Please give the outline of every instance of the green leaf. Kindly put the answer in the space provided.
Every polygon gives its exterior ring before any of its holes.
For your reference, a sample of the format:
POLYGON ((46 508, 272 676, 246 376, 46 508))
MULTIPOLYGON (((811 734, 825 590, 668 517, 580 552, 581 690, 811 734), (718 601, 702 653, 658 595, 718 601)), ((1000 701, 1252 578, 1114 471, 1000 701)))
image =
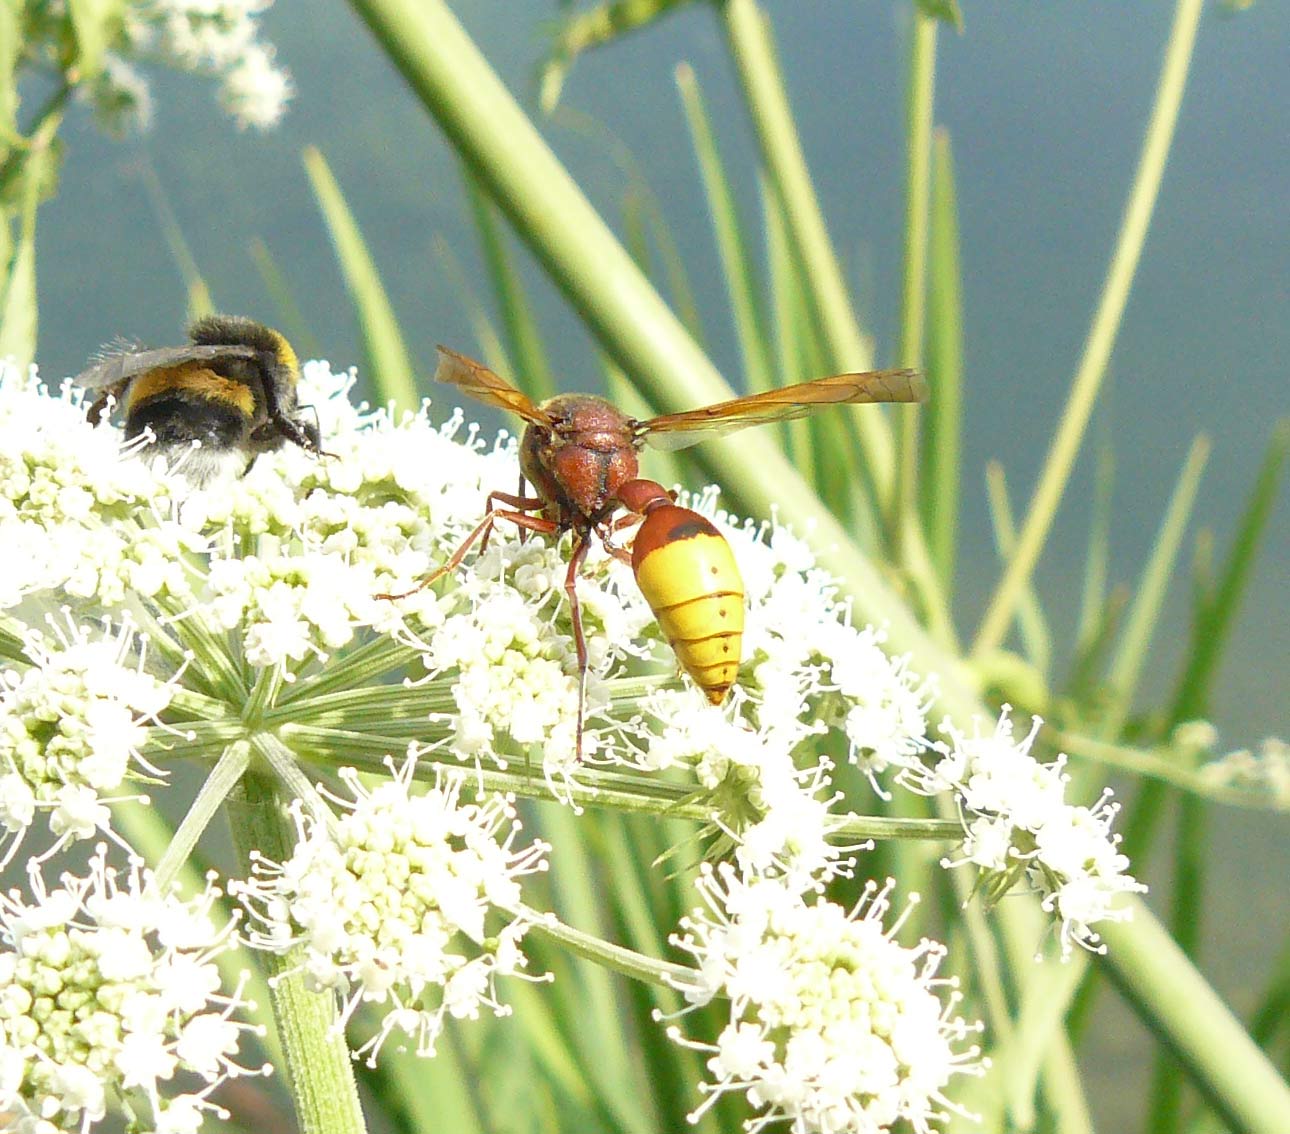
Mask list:
POLYGON ((588 9, 576 12, 556 25, 551 50, 541 67, 539 78, 540 104, 544 112, 551 113, 557 105, 565 79, 577 56, 588 50, 611 42, 630 32, 647 26, 676 8, 688 5, 694 0, 613 0, 588 9))
POLYGON ((75 67, 78 73, 78 82, 84 82, 97 76, 102 70, 104 57, 108 46, 118 33, 126 5, 124 0, 66 0, 76 46, 75 67))
POLYGON ((0 0, 0 145, 6 149, 18 144, 21 138, 17 124, 17 112, 19 101, 17 87, 17 68, 22 40, 19 16, 20 0, 0 0))
POLYGON ((957 0, 915 0, 916 7, 922 14, 953 26, 957 31, 962 32, 963 28, 962 14, 958 4, 957 0))
POLYGON ((380 402, 394 404, 396 410, 416 411, 420 404, 416 372, 377 269, 356 222, 321 152, 313 147, 306 147, 303 159, 360 322, 371 375, 380 402))

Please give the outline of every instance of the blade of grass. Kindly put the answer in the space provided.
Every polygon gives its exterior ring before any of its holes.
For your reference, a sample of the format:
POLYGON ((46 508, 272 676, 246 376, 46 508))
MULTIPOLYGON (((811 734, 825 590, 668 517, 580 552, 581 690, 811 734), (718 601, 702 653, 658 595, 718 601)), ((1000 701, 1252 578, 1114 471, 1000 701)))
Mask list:
POLYGON ((299 356, 305 358, 324 358, 318 338, 311 332, 286 278, 265 242, 260 237, 254 237, 249 243, 249 254, 277 311, 275 318, 276 323, 296 349, 299 356))
MULTIPOLYGON (((906 158, 905 219, 902 264, 902 297, 898 365, 921 369, 925 336, 928 268, 928 234, 931 190, 931 148, 935 79, 937 20, 919 9, 914 16, 906 94, 906 158)), ((888 522, 897 561, 904 561, 902 533, 907 519, 915 514, 918 497, 919 408, 901 406, 897 411, 897 488, 888 522)))
POLYGON ((1137 169, 1102 292, 1059 425, 1053 437, 1038 484, 1030 501, 1015 551, 991 599, 972 646, 972 655, 979 657, 1000 646, 1025 583, 1031 576, 1044 546, 1101 387, 1143 247, 1171 146, 1204 0, 1177 0, 1174 20, 1137 169))
MULTIPOLYGON (((1171 900, 1169 924, 1176 944, 1191 959, 1197 956, 1205 920, 1204 891, 1211 848, 1208 837, 1207 804, 1194 797, 1184 797, 1179 803, 1179 819, 1174 846, 1172 873, 1174 884, 1171 900)), ((1182 1107, 1184 1078, 1182 1066, 1167 1052, 1157 1052, 1154 1062, 1149 1097, 1152 1101, 1144 1128, 1152 1134, 1169 1134, 1178 1129, 1182 1107)))
POLYGON ((138 170, 148 198, 172 258, 183 280, 187 296, 186 315, 189 321, 214 313, 216 308, 209 288, 200 271, 153 163, 145 151, 140 151, 138 170))
POLYGON ((415 411, 420 403, 415 370, 377 269, 355 220, 321 152, 313 147, 306 147, 303 154, 304 164, 336 254, 361 327, 371 377, 380 403, 392 403, 398 411, 415 411))
MULTIPOLYGON (((1032 586, 1028 582, 1023 598, 1017 610, 1017 620, 1026 658, 1047 681, 1050 669, 1052 650, 1052 636, 1040 602, 1032 586)), ((1006 561, 1015 548, 1016 530, 1008 494, 1003 466, 999 461, 989 461, 986 470, 987 493, 996 544, 1001 558, 1006 561)))
POLYGON ((1290 419, 1282 419, 1274 429, 1249 502, 1236 536, 1225 568, 1217 584, 1212 598, 1196 619, 1192 648, 1185 671, 1179 680, 1170 716, 1174 724, 1203 714, 1209 699, 1209 690, 1218 667, 1242 599, 1279 490, 1290 446, 1290 419))
MULTIPOLYGON (((640 1105, 635 1067, 627 1046, 610 974, 603 968, 582 965, 576 990, 570 990, 578 1005, 572 1015, 580 1021, 574 1039, 582 1070, 598 1085, 597 1094, 609 1101, 616 1118, 626 1130, 648 1131, 650 1124, 650 1107, 640 1105)), ((550 873, 550 882, 561 919, 598 938, 607 939, 606 910, 601 893, 602 885, 613 891, 621 880, 618 875, 630 873, 630 864, 620 864, 593 854, 585 838, 594 825, 576 822, 568 808, 546 808, 540 814, 542 830, 557 851, 565 868, 550 873)))
POLYGON ((1106 613, 1110 534, 1115 468, 1113 450, 1105 436, 1097 447, 1090 526, 1083 577, 1080 612, 1077 628, 1073 683, 1078 686, 1083 683, 1079 673, 1086 668, 1085 659, 1090 660, 1103 636, 1106 613))
MULTIPOLYGON (((782 201, 792 238, 791 247, 802 263, 801 275, 808 285, 807 295, 830 356, 829 367, 836 370, 869 369, 872 365, 872 345, 860 329, 808 170, 789 105, 765 13, 754 0, 726 0, 721 6, 725 29, 746 102, 756 130, 766 170, 782 201)), ((876 466, 890 468, 890 436, 881 439, 886 424, 871 428, 876 466)))
MULTIPOLYGON (((449 246, 441 237, 436 237, 433 242, 436 257, 453 284, 452 291, 458 296, 472 326, 481 357, 490 369, 515 381, 524 389, 525 377, 513 368, 506 345, 482 301, 467 278, 459 262, 449 246)), ((532 398, 533 392, 525 389, 532 398)))
POLYGON ((927 375, 935 395, 925 408, 923 462, 919 483, 922 494, 922 515, 929 551, 947 607, 952 604, 957 547, 961 464, 962 394, 962 280, 959 255, 959 238, 952 152, 948 132, 937 129, 933 137, 928 256, 927 375))
MULTIPOLYGON (((762 173, 759 177, 759 190, 768 261, 772 339, 779 384, 792 384, 802 381, 814 368, 805 360, 812 338, 807 329, 809 318, 798 284, 787 226, 775 187, 762 173)), ((787 451, 806 482, 818 489, 818 474, 808 420, 798 419, 778 427, 787 442, 787 451)))
POLYGON ((744 229, 693 69, 687 63, 676 67, 675 76, 702 179, 719 255, 749 392, 760 392, 774 386, 770 346, 765 330, 767 325, 750 255, 751 244, 744 229))
POLYGON ((496 207, 484 193, 467 167, 462 165, 463 181, 472 216, 480 241, 486 271, 491 283, 506 336, 509 356, 524 376, 525 389, 534 400, 541 401, 554 395, 557 389, 531 306, 498 221, 496 207))
POLYGON ((682 324, 695 341, 703 347, 705 338, 696 300, 680 252, 664 219, 656 197, 634 166, 633 175, 622 201, 626 237, 625 242, 642 271, 658 286, 660 273, 650 249, 656 249, 673 307, 682 324))
POLYGON ((1183 465, 1129 610, 1107 677, 1110 698, 1098 733, 1110 740, 1119 735, 1130 710, 1168 587, 1210 450, 1208 438, 1199 435, 1194 441, 1183 465))
MULTIPOLYGON (((1290 418, 1275 427, 1225 567, 1217 582, 1201 591, 1213 597, 1199 605, 1193 617, 1192 643, 1162 730, 1167 736, 1179 723, 1203 715, 1226 640, 1240 603, 1280 485, 1286 459, 1290 451, 1290 418)), ((1144 862, 1152 844, 1169 795, 1167 785, 1154 779, 1144 783, 1122 827, 1124 834, 1121 850, 1134 863, 1144 862)), ((1098 989, 1097 981, 1089 979, 1079 993, 1068 1021, 1073 1036, 1087 1026, 1098 989)))

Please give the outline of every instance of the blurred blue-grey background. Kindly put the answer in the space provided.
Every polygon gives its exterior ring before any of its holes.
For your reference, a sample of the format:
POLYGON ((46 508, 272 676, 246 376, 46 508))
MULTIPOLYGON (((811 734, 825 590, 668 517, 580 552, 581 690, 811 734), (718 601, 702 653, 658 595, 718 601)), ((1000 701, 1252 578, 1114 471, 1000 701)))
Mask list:
MULTIPOLYGON (((279 320, 247 249, 258 236, 283 268, 316 341, 299 344, 341 367, 362 362, 359 333, 299 158, 304 145, 320 146, 357 214, 418 361, 428 376, 436 341, 476 352, 464 302, 435 245, 446 243, 478 290, 485 286, 454 155, 350 10, 338 0, 279 3, 264 15, 264 34, 293 73, 298 92, 280 129, 263 136, 238 132, 215 105, 213 83, 158 74, 154 128, 142 138, 118 143, 99 135, 84 112, 72 117, 60 193, 40 214, 40 367, 49 380, 78 371, 94 348, 120 334, 157 344, 181 341, 186 296, 140 172, 151 165, 220 309, 279 320)), ((1173 9, 1167 3, 968 4, 964 34, 940 34, 936 105, 954 143, 965 280, 966 417, 961 629, 971 632, 996 575, 981 474, 987 459, 1002 459, 1020 512, 1046 450, 1097 299, 1144 130, 1173 9)), ((1113 384, 1095 436, 1112 446, 1117 464, 1111 576, 1134 581, 1190 440, 1204 430, 1215 443, 1197 514, 1225 547, 1275 420, 1290 410, 1290 5, 1267 2, 1230 19, 1213 6, 1204 18, 1172 158, 1112 364, 1113 384)), ((748 223, 756 221, 755 148, 715 13, 701 3, 576 64, 546 135, 599 209, 619 228, 626 175, 609 137, 634 155, 687 259, 715 360, 737 385, 738 358, 702 194, 672 75, 681 60, 695 66, 748 223)), ((883 363, 890 362, 898 311, 908 4, 769 2, 793 106, 824 208, 883 363)), ((1290 656, 1290 505, 1281 500, 1211 710, 1229 748, 1287 729, 1290 656)), ((1285 934, 1290 841, 1277 818, 1229 815, 1213 844, 1242 884, 1213 967, 1221 987, 1238 1003, 1254 992, 1271 946, 1285 934)), ((463 0, 452 7, 515 93, 536 114, 536 77, 553 0, 463 0)), ((1059 637, 1073 629, 1094 465, 1086 449, 1038 578, 1059 637)), ((599 377, 590 340, 529 263, 543 329, 569 389, 594 389, 599 377)), ((1157 695, 1171 687, 1187 625, 1181 578, 1147 686, 1157 695)))

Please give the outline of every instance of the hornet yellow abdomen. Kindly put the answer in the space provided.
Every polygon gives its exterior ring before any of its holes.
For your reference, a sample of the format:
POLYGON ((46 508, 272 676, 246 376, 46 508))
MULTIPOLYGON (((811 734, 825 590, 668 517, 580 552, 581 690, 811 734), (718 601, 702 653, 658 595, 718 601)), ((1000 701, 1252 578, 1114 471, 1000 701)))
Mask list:
POLYGON ((684 669, 705 692, 711 704, 720 705, 738 676, 744 620, 744 586, 730 545, 708 520, 696 512, 676 505, 660 489, 661 499, 655 497, 644 506, 645 518, 634 537, 631 563, 641 590, 684 669))

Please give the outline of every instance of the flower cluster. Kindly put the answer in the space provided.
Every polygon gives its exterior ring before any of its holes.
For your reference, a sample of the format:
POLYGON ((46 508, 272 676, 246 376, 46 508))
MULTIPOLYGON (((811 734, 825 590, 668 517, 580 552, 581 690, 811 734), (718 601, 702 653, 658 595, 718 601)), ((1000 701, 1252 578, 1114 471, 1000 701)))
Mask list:
POLYGON ((344 1020, 364 1002, 390 1006, 379 1033, 361 1049, 373 1065, 385 1040, 395 1029, 415 1038, 417 1054, 432 1056, 446 1016, 476 1019, 482 1006, 504 1015, 494 987, 496 977, 520 974, 526 961, 518 946, 531 920, 520 909, 520 876, 546 868, 544 843, 514 849, 519 827, 511 801, 497 795, 479 805, 460 801, 461 780, 440 777, 434 786, 418 794, 411 790, 416 759, 412 755, 380 786, 368 791, 352 768, 340 771, 354 800, 334 800, 346 813, 330 828, 293 806, 298 838, 291 859, 280 865, 255 856, 253 880, 234 886, 261 925, 249 938, 256 947, 281 952, 303 945, 302 969, 312 988, 335 991, 344 1001, 344 1020))
POLYGON ((695 958, 694 984, 677 984, 692 1006, 705 1004, 719 996, 729 1001, 728 1020, 713 1045, 684 1039, 676 1027, 668 1029, 673 1040, 712 1055, 707 1064, 715 1080, 705 1088, 709 1097, 691 1117, 693 1122, 727 1092, 743 1092, 759 1114, 744 1125, 753 1132, 774 1121, 787 1121, 794 1134, 879 1134, 901 1119, 921 1134, 955 1109, 943 1093, 952 1076, 981 1069, 977 1047, 955 1052, 954 1045, 979 1028, 951 1015, 959 997, 951 981, 935 975, 945 949, 927 939, 908 949, 894 940, 904 916, 885 929, 891 886, 868 885, 860 902, 850 911, 822 898, 810 901, 775 879, 742 879, 731 866, 715 869, 705 868, 698 885, 707 907, 685 918, 672 942, 695 958), (944 985, 952 988, 944 1005, 937 993, 944 985))
POLYGON ((1258 795, 1273 805, 1285 809, 1290 809, 1290 743, 1276 737, 1267 737, 1261 743, 1257 751, 1242 749, 1231 752, 1202 765, 1199 771, 1203 781, 1210 785, 1235 788, 1258 795))
POLYGON ((141 752, 149 727, 170 702, 174 682, 162 682, 146 671, 142 654, 134 664, 126 664, 134 645, 134 633, 128 628, 96 635, 89 627, 54 623, 55 642, 32 635, 25 650, 33 663, 22 675, 12 670, 0 676, 0 825, 13 840, 0 859, 0 866, 10 861, 38 809, 49 812, 50 829, 58 839, 47 856, 68 840, 90 838, 97 832, 109 833, 106 801, 121 789, 128 775, 161 776, 159 770, 146 763, 141 752))
POLYGON ((135 866, 123 877, 107 866, 101 847, 84 877, 63 876, 58 887, 46 892, 38 873, 31 873, 32 901, 24 901, 15 891, 0 898, 0 1112, 16 1120, 18 1130, 84 1129, 103 1118, 111 1102, 128 1099, 148 1128, 162 1134, 184 1134, 195 1129, 206 1112, 228 1116, 207 1097, 221 1081, 247 1072, 235 1060, 244 1026, 231 1017, 244 1006, 238 990, 229 996, 219 995, 220 975, 213 960, 232 945, 231 927, 215 928, 210 913, 220 893, 208 884, 205 892, 188 901, 158 893, 149 875, 135 866), (180 1074, 196 1080, 201 1088, 165 1094, 180 1074))
POLYGON ((1119 838, 1109 830, 1119 807, 1111 802, 1109 788, 1091 808, 1065 802, 1064 756, 1045 766, 1029 753, 1043 721, 1036 717, 1027 736, 1016 740, 1009 706, 1005 706, 992 734, 967 736, 947 720, 941 727, 952 743, 936 745, 942 755, 929 777, 935 789, 954 792, 961 811, 966 836, 959 864, 972 863, 982 872, 978 888, 991 901, 1004 894, 1022 874, 1042 897, 1043 908, 1055 915, 1063 957, 1077 944, 1096 952, 1104 948, 1092 926, 1101 921, 1125 921, 1131 912, 1117 903, 1121 896, 1147 889, 1126 873, 1129 861, 1118 849, 1119 838))
POLYGON ((353 379, 316 362, 304 367, 300 399, 318 419, 324 456, 289 443, 257 457, 245 474, 196 485, 157 457, 147 436, 125 446, 112 428, 87 423, 79 392, 47 393, 28 374, 0 373, 0 542, 32 551, 0 584, 0 645, 13 661, 0 701, 0 819, 16 834, 44 807, 60 840, 108 830, 105 806, 127 775, 156 777, 178 754, 218 759, 230 744, 372 772, 380 753, 415 751, 380 787, 345 771, 351 798, 323 800, 297 772, 290 776, 295 847, 282 863, 259 860, 238 890, 252 917, 251 947, 279 951, 300 946, 309 985, 339 998, 345 1022, 364 1004, 384 1006, 384 1017, 358 1050, 374 1062, 394 1034, 430 1055, 447 1019, 504 1011, 495 978, 527 972, 521 942, 534 917, 520 903, 521 878, 545 867, 545 846, 518 847, 513 803, 484 789, 540 771, 558 798, 607 786, 701 806, 730 865, 704 876, 708 912, 691 915, 677 941, 699 964, 691 999, 730 998, 730 1020, 712 1050, 713 1095, 745 1090, 765 1121, 787 1118, 797 1131, 873 1131, 900 1117, 924 1131, 946 1110, 945 1084, 975 1057, 950 1051, 969 1029, 938 998, 939 945, 902 949, 884 927, 890 890, 870 891, 850 913, 824 899, 824 886, 853 875, 859 845, 833 776, 848 762, 882 795, 892 786, 954 794, 968 832, 963 857, 982 868, 989 898, 1025 875, 1060 922, 1063 943, 1095 944, 1092 924, 1113 915, 1112 895, 1136 889, 1108 832, 1113 807, 1073 808, 1062 802, 1062 768, 1037 765, 1005 717, 994 735, 934 744, 927 733, 934 686, 885 650, 882 630, 858 626, 803 542, 779 525, 744 525, 717 511, 712 493, 690 500, 732 542, 748 596, 743 667, 728 703, 716 708, 684 678, 628 568, 595 546, 576 580, 590 664, 580 675, 566 590, 568 550, 500 523, 457 569, 421 586, 478 525, 488 491, 516 483, 516 445, 506 435, 489 447, 457 414, 435 427, 426 409, 400 417, 351 403, 353 379), (29 628, 53 619, 66 630, 37 646, 29 628), (418 795, 412 775, 433 763, 433 786, 418 795), (78 627, 89 616, 108 626, 98 637, 78 627), (578 758, 578 708, 584 689, 584 733, 578 758))
POLYGON ((100 58, 76 60, 77 66, 67 71, 67 80, 88 100, 105 126, 116 134, 147 127, 152 117, 152 99, 148 82, 139 65, 161 64, 184 72, 213 77, 220 82, 220 102, 242 127, 269 128, 278 122, 293 91, 290 75, 274 62, 274 48, 260 38, 259 17, 273 0, 130 0, 119 15, 110 6, 95 12, 73 14, 64 4, 36 4, 29 26, 30 56, 65 61, 67 51, 40 51, 40 43, 78 42, 74 30, 86 31, 86 21, 99 20, 107 48, 100 58))

